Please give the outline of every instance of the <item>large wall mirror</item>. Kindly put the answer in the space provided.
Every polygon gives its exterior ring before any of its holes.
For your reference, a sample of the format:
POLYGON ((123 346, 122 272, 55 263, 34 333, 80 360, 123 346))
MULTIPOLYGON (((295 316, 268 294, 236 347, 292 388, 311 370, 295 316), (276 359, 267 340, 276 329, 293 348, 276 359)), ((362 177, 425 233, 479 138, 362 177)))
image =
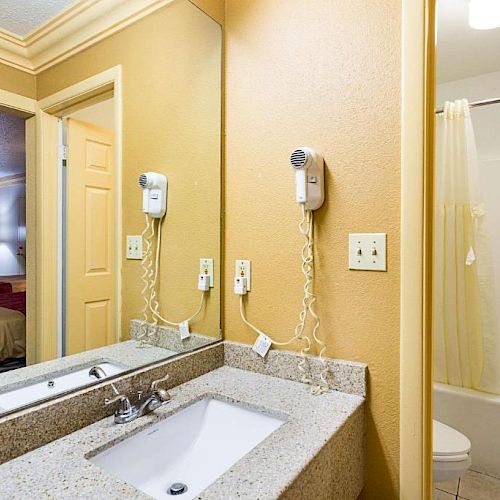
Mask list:
POLYGON ((10 412, 158 361, 205 346, 220 339, 221 190, 221 76, 222 34, 220 25, 189 0, 176 0, 36 75, 36 112, 0 107, 0 414, 10 412))

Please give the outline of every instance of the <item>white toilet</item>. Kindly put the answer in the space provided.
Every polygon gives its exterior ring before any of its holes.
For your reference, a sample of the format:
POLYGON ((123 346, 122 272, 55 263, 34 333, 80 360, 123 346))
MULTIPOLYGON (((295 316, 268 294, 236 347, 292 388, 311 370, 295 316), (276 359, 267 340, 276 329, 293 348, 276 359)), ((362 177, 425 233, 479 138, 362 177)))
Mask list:
POLYGON ((440 422, 433 420, 433 481, 438 482, 452 480, 457 478, 468 470, 471 464, 470 452, 471 448, 471 442, 467 437, 458 431, 440 422))

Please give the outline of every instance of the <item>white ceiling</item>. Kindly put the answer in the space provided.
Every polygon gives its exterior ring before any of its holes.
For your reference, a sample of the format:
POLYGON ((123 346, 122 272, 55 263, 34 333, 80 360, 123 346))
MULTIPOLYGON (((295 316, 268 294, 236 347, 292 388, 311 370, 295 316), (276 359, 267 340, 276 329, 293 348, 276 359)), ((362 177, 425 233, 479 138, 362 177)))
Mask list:
POLYGON ((25 172, 25 123, 24 119, 0 111, 0 178, 17 174, 21 174, 25 172))
POLYGON ((75 0, 0 0, 0 28, 7 30, 20 36, 25 36, 51 19, 59 13, 75 2, 75 0))
POLYGON ((466 78, 500 70, 500 28, 489 30, 474 30, 468 26, 468 8, 469 0, 438 0, 437 53, 437 78, 439 83, 466 78))

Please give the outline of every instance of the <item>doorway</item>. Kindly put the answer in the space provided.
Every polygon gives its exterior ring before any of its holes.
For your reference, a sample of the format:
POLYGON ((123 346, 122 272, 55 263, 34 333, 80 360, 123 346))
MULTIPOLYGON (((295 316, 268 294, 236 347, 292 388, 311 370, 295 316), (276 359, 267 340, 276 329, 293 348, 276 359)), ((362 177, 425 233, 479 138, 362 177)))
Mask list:
POLYGON ((26 330, 26 140, 26 117, 8 108, 3 108, 0 112, 0 374, 26 366, 26 351, 27 347, 26 330))
MULTIPOLYGON (((72 325, 78 325, 82 318, 90 324, 100 324, 106 320, 108 343, 118 341, 121 324, 121 112, 121 66, 116 66, 52 94, 38 102, 39 110, 37 114, 37 178, 42 178, 44 184, 37 192, 37 260, 44 263, 36 269, 43 271, 37 277, 37 362, 46 361, 77 352, 85 346, 70 348, 67 332, 72 325), (79 321, 67 317, 70 305, 66 298, 69 294, 67 288, 69 278, 66 274, 71 258, 66 251, 66 243, 70 236, 69 228, 75 231, 83 227, 92 234, 85 241, 103 237, 103 232, 99 233, 99 226, 83 226, 82 222, 88 221, 84 213, 78 214, 77 222, 70 222, 67 208, 71 200, 66 200, 64 186, 72 166, 72 146, 65 150, 66 142, 70 137, 71 123, 86 123, 88 128, 113 128, 114 144, 107 152, 103 145, 106 141, 95 137, 82 140, 78 147, 83 153, 77 156, 73 150, 73 159, 80 157, 89 159, 90 163, 82 171, 104 172, 103 163, 112 159, 114 166, 114 191, 110 199, 105 204, 114 215, 114 237, 112 243, 108 238, 108 261, 114 261, 113 278, 114 299, 90 297, 88 306, 79 308, 79 321), (63 257, 67 261, 63 266, 63 257)), ((108 269, 102 269, 103 255, 93 255, 90 246, 85 253, 94 259, 90 273, 95 277, 108 273, 108 269)), ((105 196, 93 196, 94 212, 100 213, 105 196)), ((87 194, 97 195, 102 186, 93 185, 95 179, 90 182, 87 194)), ((93 345, 98 341, 89 338, 84 344, 93 345)), ((80 269, 80 277, 88 274, 80 269)))
POLYGON ((115 139, 114 124, 114 99, 110 98, 67 114, 58 124, 62 127, 60 150, 64 151, 61 157, 61 232, 60 237, 61 261, 60 284, 61 304, 60 319, 61 323, 60 354, 64 356, 78 353, 116 343, 115 317, 116 289, 116 268, 114 260, 116 242, 115 231, 116 226, 115 205, 116 192, 114 150, 115 139))
POLYGON ((433 280, 432 297, 433 319, 433 407, 434 429, 433 466, 434 493, 451 498, 500 498, 500 289, 500 232, 497 225, 500 215, 499 191, 500 154, 498 125, 500 121, 500 16, 493 2, 480 2, 464 0, 443 0, 437 4, 436 84, 433 227, 433 280))

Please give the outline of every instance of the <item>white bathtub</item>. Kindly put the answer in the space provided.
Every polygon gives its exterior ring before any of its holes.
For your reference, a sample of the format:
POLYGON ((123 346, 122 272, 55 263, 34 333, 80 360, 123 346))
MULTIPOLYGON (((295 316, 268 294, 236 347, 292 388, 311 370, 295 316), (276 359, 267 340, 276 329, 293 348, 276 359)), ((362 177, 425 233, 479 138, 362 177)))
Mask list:
POLYGON ((490 394, 468 389, 443 384, 434 383, 434 418, 458 430, 467 436, 471 442, 472 469, 493 476, 500 478, 500 396, 490 394))

